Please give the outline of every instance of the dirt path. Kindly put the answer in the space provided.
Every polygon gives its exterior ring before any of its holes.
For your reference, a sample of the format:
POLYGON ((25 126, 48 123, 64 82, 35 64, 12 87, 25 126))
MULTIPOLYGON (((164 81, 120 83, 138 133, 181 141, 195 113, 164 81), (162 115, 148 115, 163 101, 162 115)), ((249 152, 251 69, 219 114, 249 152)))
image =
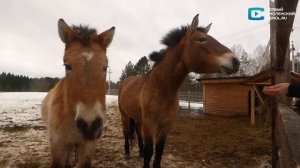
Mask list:
MULTIPOLYGON (((179 116, 173 130, 168 138, 162 161, 162 167, 175 168, 197 168, 202 167, 211 168, 228 167, 232 168, 249 167, 270 167, 270 158, 271 150, 270 131, 269 127, 265 125, 250 126, 248 118, 228 118, 208 116, 202 117, 185 117, 179 116)), ((0 130, 0 167, 8 167, 32 168, 41 167, 49 167, 50 159, 48 145, 44 128, 40 126, 31 126, 27 127, 18 127, 8 128, 2 127, 0 130)), ((137 145, 133 148, 131 160, 125 160, 123 154, 123 137, 121 129, 121 124, 116 102, 108 107, 108 119, 104 133, 97 146, 97 153, 93 160, 93 166, 101 168, 131 168, 142 167, 142 161, 138 156, 137 145)))

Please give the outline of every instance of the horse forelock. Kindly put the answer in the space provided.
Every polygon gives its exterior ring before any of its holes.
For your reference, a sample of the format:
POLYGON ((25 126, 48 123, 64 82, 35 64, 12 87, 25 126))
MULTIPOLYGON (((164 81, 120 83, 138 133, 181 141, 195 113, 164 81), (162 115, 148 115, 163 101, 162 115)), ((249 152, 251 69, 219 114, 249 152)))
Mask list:
POLYGON ((94 39, 96 35, 97 37, 97 30, 93 28, 88 27, 90 26, 79 25, 79 26, 74 25, 73 24, 72 29, 74 32, 74 34, 73 41, 77 41, 81 43, 81 44, 85 46, 90 44, 93 39, 93 37, 94 39))

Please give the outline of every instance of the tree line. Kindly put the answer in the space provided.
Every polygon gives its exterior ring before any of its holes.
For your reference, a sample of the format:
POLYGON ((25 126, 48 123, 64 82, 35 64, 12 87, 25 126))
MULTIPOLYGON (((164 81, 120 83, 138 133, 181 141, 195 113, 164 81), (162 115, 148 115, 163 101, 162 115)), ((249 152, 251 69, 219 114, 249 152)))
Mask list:
POLYGON ((48 77, 38 78, 29 78, 28 76, 18 75, 11 73, 2 72, 0 76, 0 92, 26 92, 45 92, 50 90, 59 80, 59 78, 52 78, 48 77))

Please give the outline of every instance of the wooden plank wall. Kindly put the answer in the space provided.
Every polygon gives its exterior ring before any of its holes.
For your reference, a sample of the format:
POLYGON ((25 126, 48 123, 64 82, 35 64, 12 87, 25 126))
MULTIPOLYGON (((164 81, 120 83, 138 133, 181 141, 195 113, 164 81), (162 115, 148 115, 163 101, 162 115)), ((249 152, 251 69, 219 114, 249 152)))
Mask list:
POLYGON ((236 83, 206 83, 204 87, 204 107, 204 112, 209 114, 224 115, 248 115, 249 109, 248 99, 251 98, 248 95, 249 91, 251 90, 250 86, 240 85, 242 84, 236 83))

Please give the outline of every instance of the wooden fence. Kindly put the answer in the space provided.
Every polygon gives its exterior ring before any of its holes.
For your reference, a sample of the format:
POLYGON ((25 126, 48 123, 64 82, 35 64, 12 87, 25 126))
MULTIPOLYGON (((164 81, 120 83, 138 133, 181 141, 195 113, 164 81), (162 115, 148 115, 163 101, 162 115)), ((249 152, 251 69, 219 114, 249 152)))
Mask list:
POLYGON ((119 89, 111 89, 106 91, 108 92, 105 94, 110 95, 118 95, 118 93, 119 89))
POLYGON ((190 102, 202 102, 203 99, 202 94, 201 92, 179 92, 179 100, 182 100, 190 102))
MULTIPOLYGON (((202 93, 200 92, 179 92, 179 100, 182 100, 190 102, 202 102, 203 98, 202 97, 202 93)), ((107 95, 118 95, 118 89, 111 89, 107 91, 107 95)))
MULTIPOLYGON (((202 93, 200 92, 179 92, 179 100, 182 100, 190 102, 202 102, 202 93)), ((118 89, 111 89, 107 91, 107 95, 118 95, 118 89)))

